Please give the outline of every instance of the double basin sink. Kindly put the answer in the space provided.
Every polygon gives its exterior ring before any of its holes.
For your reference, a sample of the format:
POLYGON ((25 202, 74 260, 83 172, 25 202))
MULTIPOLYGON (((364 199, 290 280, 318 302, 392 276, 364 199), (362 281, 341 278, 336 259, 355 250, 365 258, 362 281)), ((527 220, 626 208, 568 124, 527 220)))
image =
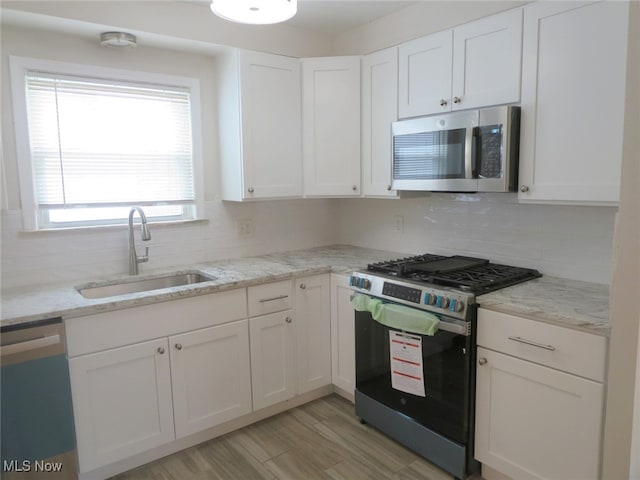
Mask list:
POLYGON ((84 298, 91 299, 98 299, 118 296, 127 294, 151 291, 180 286, 191 285, 215 280, 216 277, 209 276, 199 272, 182 272, 180 273, 172 273, 160 276, 131 280, 127 279, 120 282, 104 284, 77 287, 76 289, 84 298))

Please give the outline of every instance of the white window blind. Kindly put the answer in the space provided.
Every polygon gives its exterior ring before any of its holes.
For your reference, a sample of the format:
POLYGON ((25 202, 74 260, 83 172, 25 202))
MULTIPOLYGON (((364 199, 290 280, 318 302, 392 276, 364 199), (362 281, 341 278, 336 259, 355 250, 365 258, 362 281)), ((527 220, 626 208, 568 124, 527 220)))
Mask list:
POLYGON ((105 207, 139 205, 186 205, 195 203, 190 96, 188 88, 159 86, 30 72, 26 74, 27 107, 36 207, 44 210, 77 207, 105 207))

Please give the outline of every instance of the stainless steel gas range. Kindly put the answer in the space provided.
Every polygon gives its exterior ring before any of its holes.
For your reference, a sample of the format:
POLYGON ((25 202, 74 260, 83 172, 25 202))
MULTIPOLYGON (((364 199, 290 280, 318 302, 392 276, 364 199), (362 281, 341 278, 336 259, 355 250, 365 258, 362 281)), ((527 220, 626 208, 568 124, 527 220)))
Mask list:
POLYGON ((487 260, 468 257, 425 254, 417 256, 370 264, 366 271, 355 271, 350 278, 350 286, 355 292, 356 376, 355 411, 362 421, 370 424, 460 479, 478 471, 479 465, 473 458, 476 328, 476 296, 542 276, 535 270, 492 263, 487 260))

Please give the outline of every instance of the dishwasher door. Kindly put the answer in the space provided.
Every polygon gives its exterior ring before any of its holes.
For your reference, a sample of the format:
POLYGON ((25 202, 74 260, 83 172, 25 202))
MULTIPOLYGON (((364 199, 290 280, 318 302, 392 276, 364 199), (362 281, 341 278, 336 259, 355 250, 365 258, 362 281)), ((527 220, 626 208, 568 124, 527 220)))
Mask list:
POLYGON ((77 461, 75 451, 75 439, 68 364, 63 323, 60 317, 21 325, 8 325, 0 329, 0 362, 1 366, 0 381, 1 418, 0 469, 3 479, 32 479, 41 478, 66 480, 77 478, 77 461))

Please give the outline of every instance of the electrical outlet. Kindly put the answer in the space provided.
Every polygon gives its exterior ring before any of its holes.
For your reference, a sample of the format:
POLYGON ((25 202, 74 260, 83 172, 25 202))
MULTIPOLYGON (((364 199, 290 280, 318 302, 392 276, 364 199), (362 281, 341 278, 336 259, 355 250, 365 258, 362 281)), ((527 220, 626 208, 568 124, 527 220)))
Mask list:
POLYGON ((399 215, 394 215, 394 219, 395 231, 399 233, 404 233, 404 218, 403 216, 398 214, 399 215))
POLYGON ((252 238, 254 234, 253 220, 249 219, 245 219, 241 220, 237 220, 237 234, 238 238, 252 238))

